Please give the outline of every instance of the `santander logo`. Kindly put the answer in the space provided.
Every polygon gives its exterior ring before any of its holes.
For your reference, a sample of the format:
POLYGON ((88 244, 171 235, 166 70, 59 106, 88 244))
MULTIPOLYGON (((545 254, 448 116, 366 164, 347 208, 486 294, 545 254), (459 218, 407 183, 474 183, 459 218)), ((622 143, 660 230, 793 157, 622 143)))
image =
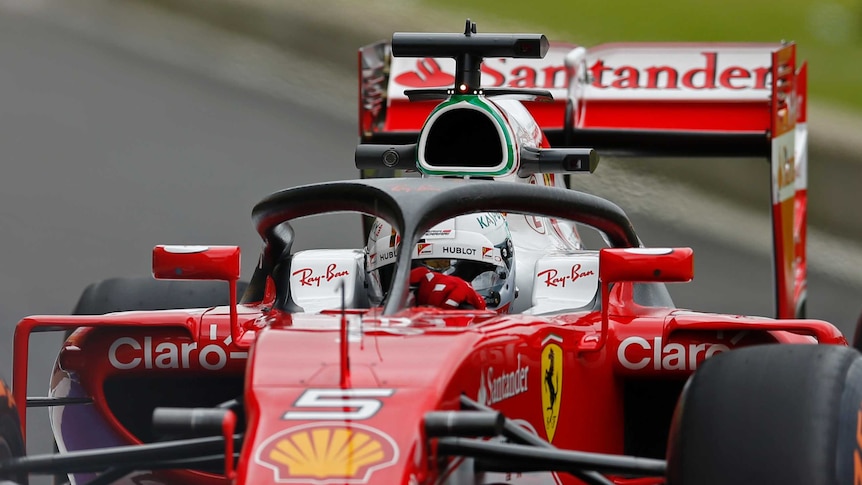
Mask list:
POLYGON ((423 58, 416 60, 416 71, 408 71, 394 77, 394 80, 399 84, 409 87, 415 88, 438 87, 443 87, 452 86, 455 81, 455 77, 451 74, 443 72, 438 61, 433 58, 423 58))
MULTIPOLYGON (((565 58, 573 46, 553 46, 544 59, 509 59, 487 58, 482 62, 482 86, 548 89, 556 99, 565 99, 573 74, 582 84, 584 97, 595 99, 717 99, 764 100, 772 86, 771 56, 776 45, 641 45, 637 44, 619 45, 609 44, 588 49, 581 68, 571 71, 565 67, 565 58)), ((390 96, 394 98, 403 97, 403 89, 452 87, 454 83, 454 60, 449 58, 392 58, 390 96)))
MULTIPOLYGON (((502 87, 557 89, 564 90, 568 84, 566 69, 561 60, 557 62, 546 62, 541 66, 530 65, 526 63, 512 64, 515 60, 502 58, 500 59, 485 59, 481 67, 482 87, 502 87)), ((415 61, 415 68, 393 76, 395 82, 403 86, 413 88, 450 87, 454 86, 455 78, 450 72, 454 72, 454 66, 449 67, 444 71, 440 64, 441 61, 449 66, 449 60, 430 58, 423 58, 415 61)))
MULTIPOLYGON (((565 57, 575 46, 568 44, 552 45, 544 59, 523 59, 485 58, 481 66, 483 87, 508 87, 549 89, 556 98, 564 99, 569 82, 568 72, 565 66, 565 57)), ((413 88, 439 88, 454 87, 455 60, 451 58, 423 58, 393 57, 391 63, 389 94, 391 98, 403 97, 403 90, 413 88)))
POLYGON ((620 65, 606 64, 604 59, 597 59, 589 69, 592 75, 592 86, 601 89, 637 89, 658 90, 665 89, 674 90, 684 88, 698 90, 723 89, 738 90, 747 89, 764 90, 768 89, 770 70, 768 66, 749 68, 737 65, 729 65, 723 68, 718 67, 719 53, 706 51, 701 53, 703 63, 687 69, 665 64, 660 64, 641 67, 630 65, 620 65))
POLYGON ((764 102, 768 100, 772 84, 771 54, 780 46, 769 44, 733 45, 704 44, 700 45, 647 45, 630 44, 626 45, 606 45, 590 50, 585 61, 589 82, 584 85, 584 97, 588 99, 605 100, 711 100, 728 101, 732 100, 764 102))

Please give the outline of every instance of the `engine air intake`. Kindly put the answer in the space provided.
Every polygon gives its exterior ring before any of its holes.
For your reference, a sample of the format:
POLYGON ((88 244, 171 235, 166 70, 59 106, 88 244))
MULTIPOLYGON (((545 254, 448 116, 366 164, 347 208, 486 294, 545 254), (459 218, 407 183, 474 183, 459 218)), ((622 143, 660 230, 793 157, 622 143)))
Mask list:
POLYGON ((483 169, 498 167, 505 164, 504 153, 504 145, 497 125, 486 113, 473 109, 453 109, 439 114, 426 130, 421 154, 424 164, 432 168, 449 169, 457 167, 469 167, 483 169))

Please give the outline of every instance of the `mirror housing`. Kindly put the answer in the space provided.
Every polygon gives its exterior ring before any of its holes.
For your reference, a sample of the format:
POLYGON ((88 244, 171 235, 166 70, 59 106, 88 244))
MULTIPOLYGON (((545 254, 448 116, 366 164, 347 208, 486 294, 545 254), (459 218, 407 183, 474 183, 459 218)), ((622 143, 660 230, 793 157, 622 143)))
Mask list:
POLYGON ((616 282, 687 282, 693 278, 693 252, 691 248, 605 248, 600 251, 599 277, 603 284, 608 284, 616 282))
POLYGON ((585 338, 581 343, 581 350, 586 351, 598 351, 602 349, 607 339, 609 323, 610 284, 621 282, 686 282, 692 280, 694 271, 693 258, 693 249, 684 247, 678 248, 639 248, 602 248, 599 257, 599 275, 601 286, 602 321, 599 337, 585 338))
POLYGON ((220 280, 228 282, 229 292, 230 318, 232 341, 238 344, 241 339, 238 317, 237 302, 237 285, 241 272, 241 252, 239 246, 200 246, 178 245, 158 245, 153 248, 152 259, 152 275, 157 279, 203 280, 220 280))
POLYGON ((177 245, 159 245, 154 247, 153 252, 152 268, 153 276, 158 279, 199 280, 218 280, 236 282, 240 276, 240 248, 236 246, 199 246, 177 245))

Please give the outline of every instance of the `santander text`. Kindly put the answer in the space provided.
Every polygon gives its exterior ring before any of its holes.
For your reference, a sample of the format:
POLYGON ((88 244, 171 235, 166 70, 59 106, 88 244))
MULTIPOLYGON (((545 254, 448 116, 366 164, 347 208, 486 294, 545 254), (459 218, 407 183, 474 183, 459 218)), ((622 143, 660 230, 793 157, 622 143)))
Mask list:
POLYGON ((487 372, 487 386, 489 393, 487 405, 491 405, 527 391, 528 389, 528 378, 527 378, 529 367, 525 365, 521 367, 521 356, 518 355, 516 369, 509 372, 503 372, 500 376, 495 376, 493 367, 490 367, 487 372))
POLYGON ((600 59, 590 66, 593 81, 591 86, 601 89, 640 89, 655 90, 668 89, 672 90, 681 89, 706 90, 719 89, 741 90, 745 89, 764 90, 769 88, 770 68, 765 66, 753 68, 748 68, 736 65, 719 68, 718 52, 702 52, 703 60, 702 67, 695 67, 684 71, 672 66, 651 66, 644 68, 630 65, 614 66, 606 64, 604 60, 600 59))

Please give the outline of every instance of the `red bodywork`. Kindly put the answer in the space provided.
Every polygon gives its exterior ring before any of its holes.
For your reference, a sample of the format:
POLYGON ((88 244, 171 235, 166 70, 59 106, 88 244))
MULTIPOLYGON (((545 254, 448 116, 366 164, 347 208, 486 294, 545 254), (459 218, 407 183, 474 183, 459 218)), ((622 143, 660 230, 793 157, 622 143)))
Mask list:
MULTIPOLYGON (((272 302, 237 306, 237 329, 242 341, 254 341, 250 350, 233 342, 230 307, 191 311, 133 312, 101 316, 27 317, 17 327, 15 345, 15 398, 25 403, 28 337, 32 331, 83 326, 66 343, 58 359, 52 386, 54 397, 72 395, 75 388, 92 397, 96 413, 90 416, 91 435, 64 442, 68 451, 77 442, 91 447, 143 442, 130 428, 129 413, 117 410, 116 384, 134 386, 140 377, 156 384, 142 395, 163 391, 157 384, 162 379, 210 380, 215 388, 240 382, 246 405, 245 437, 237 467, 237 483, 434 483, 458 472, 459 459, 436 461, 433 444, 423 436, 423 416, 431 410, 458 410, 461 394, 499 410, 558 448, 617 454, 664 447, 663 437, 647 435, 650 428, 632 420, 651 418, 664 425, 671 407, 686 377, 708 356, 739 347, 769 342, 847 344, 840 332, 827 322, 808 320, 776 320, 700 313, 635 304, 631 280, 685 280, 691 277, 690 249, 659 265, 666 277, 649 270, 649 256, 613 249, 602 255, 605 282, 621 281, 609 290, 607 335, 603 346, 595 348, 602 335, 602 312, 586 311, 550 317, 498 315, 493 312, 412 308, 385 317, 376 310, 342 312, 337 309, 313 316, 268 310, 272 302), (344 320, 348 342, 350 386, 343 386, 340 340, 344 320), (643 393, 645 381, 653 391, 643 393)), ((177 471, 146 475, 163 483, 223 483, 223 476, 203 472, 177 471)), ((54 423, 61 435, 69 430, 63 418, 54 423)), ((190 396, 190 401, 209 406, 204 396, 190 396)), ((559 474, 562 483, 577 482, 569 475, 559 474)), ((64 408, 55 408, 55 417, 64 415, 64 408)), ((19 406, 22 423, 27 408, 19 406)))
MULTIPOLYGON (((603 232, 623 245, 601 252, 595 305, 550 316, 502 315, 487 311, 402 308, 395 286, 384 309, 330 309, 317 314, 293 313, 278 305, 271 273, 258 301, 237 305, 234 284, 240 273, 237 248, 156 247, 153 267, 155 276, 228 280, 231 306, 207 309, 117 313, 100 316, 36 316, 23 319, 16 328, 14 347, 14 396, 24 425, 30 336, 33 331, 77 329, 61 349, 52 379, 52 398, 90 397, 94 405, 53 406, 52 422, 61 452, 156 441, 149 424, 154 407, 210 408, 240 396, 246 416, 235 423, 229 413, 220 432, 229 437, 234 427, 244 435, 235 471, 226 465, 226 474, 238 484, 421 484, 521 480, 531 483, 580 483, 570 474, 545 472, 529 477, 516 473, 476 477, 468 459, 439 455, 435 440, 425 435, 424 421, 428 412, 461 410, 463 396, 499 411, 522 427, 559 449, 663 459, 672 412, 685 381, 707 357, 740 347, 768 343, 810 343, 846 345, 845 337, 829 322, 796 319, 805 288, 805 166, 793 167, 793 134, 804 120, 804 70, 797 74, 794 45, 763 48, 772 55, 770 66, 716 68, 717 54, 694 52, 698 65, 680 68, 679 83, 716 77, 732 91, 742 79, 754 80, 750 90, 766 91, 761 99, 725 100, 625 99, 625 95, 583 97, 575 90, 534 116, 544 128, 619 128, 770 132, 776 257, 777 314, 782 320, 700 313, 638 302, 639 286, 691 279, 692 253, 684 248, 655 252, 644 250, 626 221, 595 218, 603 232), (785 82, 765 86, 766 72, 785 82), (573 103, 572 112, 564 116, 567 101, 573 103)), ((274 193, 256 216, 258 231, 266 243, 256 274, 290 249, 288 243, 277 238, 276 226, 290 219, 322 212, 353 210, 377 216, 409 213, 392 200, 428 197, 430 209, 412 208, 412 226, 400 228, 411 249, 431 218, 424 210, 456 215, 453 205, 480 208, 468 195, 434 199, 428 193, 445 192, 445 185, 412 185, 406 180, 388 186, 342 183, 335 201, 318 197, 302 208, 303 194, 322 192, 313 186, 296 188, 290 201, 274 193)), ((418 130, 428 112, 421 103, 401 113, 398 99, 385 106, 382 65, 365 66, 360 56, 360 68, 373 71, 361 80, 360 128, 364 137, 376 130, 418 130)), ((156 483, 225 483, 224 475, 211 471, 150 471, 126 478, 133 484, 144 478, 156 483)), ((642 69, 626 65, 612 72, 619 90, 642 69)), ((611 477, 615 483, 662 483, 661 475, 636 478, 611 477)), ((594 91, 604 89, 602 64, 592 63, 594 91)), ((406 276, 410 255, 399 256, 396 273, 406 276)), ((564 88, 579 71, 574 63, 565 71, 564 88)), ((608 57, 620 46, 610 45, 597 52, 608 57)), ((670 46, 688 56, 696 46, 670 46)), ((530 193, 520 190, 521 208, 530 193)))

